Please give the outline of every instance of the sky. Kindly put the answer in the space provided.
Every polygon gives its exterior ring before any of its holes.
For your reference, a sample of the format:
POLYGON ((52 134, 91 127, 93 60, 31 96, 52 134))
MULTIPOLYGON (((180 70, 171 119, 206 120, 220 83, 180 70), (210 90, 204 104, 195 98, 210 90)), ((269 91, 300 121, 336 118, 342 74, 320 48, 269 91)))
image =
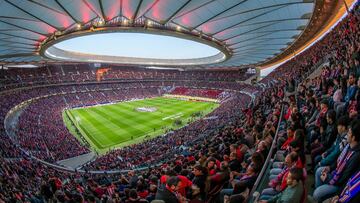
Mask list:
POLYGON ((218 50, 210 46, 189 40, 173 37, 160 35, 137 33, 100 33, 102 34, 89 35, 70 39, 59 43, 55 45, 56 47, 64 50, 101 55, 118 56, 132 57, 149 58, 172 59, 179 59, 200 58, 215 55, 220 52, 218 50))

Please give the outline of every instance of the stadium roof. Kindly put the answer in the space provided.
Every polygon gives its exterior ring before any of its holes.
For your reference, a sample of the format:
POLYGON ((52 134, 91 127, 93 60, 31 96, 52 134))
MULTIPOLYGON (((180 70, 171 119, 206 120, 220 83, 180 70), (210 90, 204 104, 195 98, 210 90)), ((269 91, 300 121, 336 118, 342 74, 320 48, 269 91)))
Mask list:
MULTIPOLYGON (((326 1, 300 0, 168 0, 35 0, 0 0, 0 63, 5 64, 22 63, 27 62, 32 63, 55 62, 57 61, 45 55, 45 51, 58 41, 64 40, 78 36, 100 32, 146 32, 162 34, 189 39, 201 42, 217 48, 225 55, 226 59, 219 63, 203 65, 201 67, 237 67, 252 64, 258 65, 268 61, 292 47, 309 26, 310 22, 316 19, 313 14, 317 5, 321 9, 326 6, 326 1)), ((308 36, 308 40, 312 37, 308 36)))

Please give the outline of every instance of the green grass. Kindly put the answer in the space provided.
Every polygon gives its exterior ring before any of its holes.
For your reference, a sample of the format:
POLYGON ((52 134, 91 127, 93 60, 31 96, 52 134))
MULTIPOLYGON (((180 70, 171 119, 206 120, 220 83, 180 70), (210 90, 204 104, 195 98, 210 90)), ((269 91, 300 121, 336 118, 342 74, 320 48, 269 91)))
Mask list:
POLYGON ((192 114, 200 111, 205 115, 209 113, 219 106, 217 103, 209 102, 185 101, 171 98, 159 97, 135 101, 123 102, 107 105, 84 108, 66 110, 63 114, 64 122, 72 134, 78 138, 80 136, 75 130, 74 125, 81 134, 90 144, 93 149, 102 154, 111 149, 127 146, 136 143, 164 134, 166 129, 177 129, 198 118, 192 118, 192 114), (140 112, 133 110, 139 107, 154 107, 158 109, 154 112, 140 112), (182 125, 178 126, 173 124, 176 119, 182 120, 182 125))

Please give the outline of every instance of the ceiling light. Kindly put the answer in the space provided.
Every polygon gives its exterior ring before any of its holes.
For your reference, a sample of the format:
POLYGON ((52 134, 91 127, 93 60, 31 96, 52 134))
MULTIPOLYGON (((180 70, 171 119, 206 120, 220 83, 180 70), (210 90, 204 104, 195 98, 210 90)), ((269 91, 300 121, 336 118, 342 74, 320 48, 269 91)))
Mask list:
POLYGON ((104 25, 105 22, 104 19, 101 18, 98 23, 100 25, 104 25))
POLYGON ((56 30, 54 34, 56 35, 54 36, 59 36, 63 33, 62 32, 57 30, 57 32, 56 30))
POLYGON ((152 21, 148 20, 147 21, 147 25, 150 26, 152 25, 152 21))

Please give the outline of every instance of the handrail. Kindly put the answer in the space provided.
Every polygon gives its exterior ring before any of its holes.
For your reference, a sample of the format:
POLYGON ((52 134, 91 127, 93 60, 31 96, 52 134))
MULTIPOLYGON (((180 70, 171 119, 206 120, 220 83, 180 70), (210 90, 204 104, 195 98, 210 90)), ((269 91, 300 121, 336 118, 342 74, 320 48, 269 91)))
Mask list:
MULTIPOLYGON (((249 194, 253 194, 253 198, 255 198, 255 201, 252 202, 256 202, 259 196, 259 192, 255 193, 256 190, 259 185, 260 182, 263 177, 264 174, 267 169, 268 165, 273 154, 276 146, 279 130, 283 115, 284 107, 285 106, 282 106, 280 116, 280 120, 279 118, 277 129, 270 149, 268 154, 261 171, 258 176, 252 189, 249 194)), ((250 196, 248 200, 249 202, 250 198, 250 196)))

